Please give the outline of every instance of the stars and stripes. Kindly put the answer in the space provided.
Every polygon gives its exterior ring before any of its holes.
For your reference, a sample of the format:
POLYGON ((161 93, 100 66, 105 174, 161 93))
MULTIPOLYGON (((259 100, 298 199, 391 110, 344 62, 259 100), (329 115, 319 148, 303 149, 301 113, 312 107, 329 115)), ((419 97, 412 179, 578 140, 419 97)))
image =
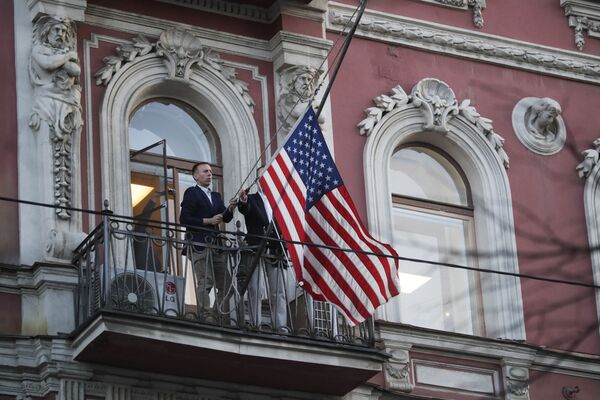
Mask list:
POLYGON ((325 142, 313 109, 309 108, 277 155, 261 177, 259 182, 272 208, 284 239, 307 244, 288 244, 288 250, 298 279, 304 287, 315 299, 332 303, 342 312, 352 326, 361 322, 373 314, 376 308, 399 293, 399 284, 397 280, 397 261, 390 257, 369 255, 365 252, 396 256, 393 248, 372 238, 360 222, 358 215, 325 142), (309 244, 323 245, 334 248, 352 249, 352 252, 314 246, 309 244))

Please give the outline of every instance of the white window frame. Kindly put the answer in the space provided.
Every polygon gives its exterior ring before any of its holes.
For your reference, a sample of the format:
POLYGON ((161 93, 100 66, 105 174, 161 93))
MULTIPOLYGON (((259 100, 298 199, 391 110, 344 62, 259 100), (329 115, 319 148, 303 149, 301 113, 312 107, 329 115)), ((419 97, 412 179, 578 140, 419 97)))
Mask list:
MULTIPOLYGON (((428 122, 425 113, 413 103, 409 102, 387 113, 377 124, 368 138, 364 152, 364 167, 368 221, 371 233, 382 241, 391 242, 393 237, 392 226, 392 200, 389 183, 389 164, 394 151, 400 146, 415 142, 428 143, 446 152, 463 169, 472 191, 475 232, 478 252, 494 256, 478 259, 478 265, 482 268, 511 273, 519 273, 510 186, 503 160, 492 147, 479 127, 460 114, 447 121, 448 132, 423 131, 423 127, 428 122)), ((481 279, 486 337, 522 340, 526 338, 520 281, 518 277, 497 274, 481 273, 481 279)), ((385 305, 376 312, 376 317, 385 320, 387 311, 385 305)))

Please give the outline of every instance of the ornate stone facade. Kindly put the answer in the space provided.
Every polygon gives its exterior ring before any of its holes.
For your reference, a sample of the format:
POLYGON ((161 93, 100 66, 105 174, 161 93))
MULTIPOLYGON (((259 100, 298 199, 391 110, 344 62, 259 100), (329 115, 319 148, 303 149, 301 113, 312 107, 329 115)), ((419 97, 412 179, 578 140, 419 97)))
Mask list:
POLYGON ((421 109, 426 118, 426 122, 421 129, 447 134, 448 130, 448 122, 459 115, 466 119, 475 126, 488 141, 501 158, 505 167, 509 167, 509 158, 503 148, 504 139, 493 130, 492 121, 480 115, 474 107, 470 105, 470 99, 465 99, 459 105, 454 93, 446 83, 433 78, 426 78, 416 84, 409 97, 399 85, 392 89, 391 95, 381 95, 374 98, 375 107, 371 107, 365 110, 367 117, 357 125, 362 135, 370 135, 374 128, 388 112, 410 104, 421 109))
POLYGON ((310 66, 302 65, 289 67, 283 70, 280 75, 279 86, 279 98, 277 104, 277 120, 279 126, 280 138, 285 136, 291 129, 296 121, 306 110, 309 104, 316 106, 313 99, 321 72, 310 66))
POLYGON ((230 82, 249 108, 253 111, 255 103, 250 96, 247 83, 237 78, 237 73, 235 69, 224 65, 218 53, 203 45, 200 40, 188 31, 173 28, 162 32, 157 42, 152 42, 143 35, 139 35, 126 44, 116 47, 115 55, 104 58, 105 66, 96 72, 96 85, 107 85, 113 77, 125 64, 134 62, 143 56, 153 53, 157 56, 163 58, 169 71, 169 78, 189 81, 192 68, 198 68, 207 67, 226 78, 230 82))
POLYGON ((594 1, 586 0, 561 0, 561 6, 564 8, 565 14, 568 18, 569 26, 573 28, 575 33, 575 45, 581 52, 584 48, 585 42, 585 33, 587 32, 588 36, 593 37, 600 38, 600 4, 594 1))
POLYGON ((72 196, 73 138, 80 134, 83 122, 81 112, 81 88, 79 82, 80 68, 78 55, 76 49, 76 37, 75 26, 71 19, 47 16, 43 16, 35 23, 33 31, 33 45, 30 61, 30 80, 34 89, 34 101, 29 120, 29 126, 36 132, 49 138, 52 154, 53 192, 55 205, 61 207, 55 210, 57 217, 61 219, 71 219, 72 196))

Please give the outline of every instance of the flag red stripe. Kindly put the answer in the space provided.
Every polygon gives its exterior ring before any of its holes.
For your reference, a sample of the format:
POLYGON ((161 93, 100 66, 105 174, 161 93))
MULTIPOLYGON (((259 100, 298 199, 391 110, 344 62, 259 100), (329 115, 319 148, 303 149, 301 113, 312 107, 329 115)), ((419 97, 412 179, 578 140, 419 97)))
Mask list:
MULTIPOLYGON (((343 267, 358 285, 358 289, 366 294, 371 304, 380 305, 380 300, 375 292, 369 283, 358 269, 350 258, 345 252, 337 250, 331 252, 342 264, 343 267)), ((309 212, 306 216, 308 224, 314 232, 315 236, 319 238, 321 243, 333 247, 339 247, 339 243, 336 243, 309 212)), ((327 210, 323 210, 322 205, 318 203, 316 207, 328 221, 336 231, 339 226, 335 220, 336 218, 327 210)), ((339 236, 348 238, 350 243, 355 244, 355 242, 350 239, 347 234, 338 231, 339 236)), ((338 277, 346 282, 348 278, 339 274, 338 277)), ((331 251, 326 249, 317 249, 323 252, 331 251)))

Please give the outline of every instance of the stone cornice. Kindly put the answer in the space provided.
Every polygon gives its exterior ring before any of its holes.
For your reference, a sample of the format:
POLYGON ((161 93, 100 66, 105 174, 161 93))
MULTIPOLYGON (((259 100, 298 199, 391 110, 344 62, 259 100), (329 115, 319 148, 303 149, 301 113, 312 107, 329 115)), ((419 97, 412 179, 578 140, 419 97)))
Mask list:
MULTIPOLYGON (((422 49, 433 52, 455 56, 571 79, 600 84, 600 57, 554 48, 547 47, 515 40, 409 18, 368 10, 363 17, 356 34, 360 37, 422 49)), ((343 4, 332 2, 330 6, 328 28, 334 31, 340 31, 351 16, 353 9, 343 4)))
POLYGON ((278 15, 277 10, 273 7, 267 8, 251 5, 237 3, 229 1, 221 0, 157 0, 157 1, 189 8, 201 11, 209 12, 262 23, 270 23, 274 21, 278 15))
POLYGON ((484 22, 482 11, 486 6, 486 0, 420 0, 422 1, 439 5, 466 10, 472 7, 473 11, 473 22, 476 27, 483 28, 484 22))
POLYGON ((396 345, 405 345, 413 351, 428 353, 443 354, 454 353, 463 358, 467 357, 476 360, 494 359, 529 365, 531 369, 578 376, 597 378, 600 373, 600 365, 598 356, 575 353, 549 349, 544 349, 522 342, 463 335, 378 321, 376 325, 376 331, 383 343, 392 343, 396 345))
POLYGON ((267 61, 271 61, 271 50, 269 41, 207 29, 158 18, 146 16, 99 6, 89 5, 86 11, 86 23, 96 26, 118 31, 144 35, 150 37, 158 37, 162 32, 175 26, 187 30, 203 40, 206 45, 218 51, 222 51, 232 54, 254 58, 267 61))
POLYGON ((561 0, 561 5, 565 10, 565 14, 568 18, 569 24, 570 27, 574 28, 575 34, 575 44, 579 50, 583 50, 585 39, 584 32, 587 32, 590 37, 600 38, 600 4, 587 0, 561 0))

